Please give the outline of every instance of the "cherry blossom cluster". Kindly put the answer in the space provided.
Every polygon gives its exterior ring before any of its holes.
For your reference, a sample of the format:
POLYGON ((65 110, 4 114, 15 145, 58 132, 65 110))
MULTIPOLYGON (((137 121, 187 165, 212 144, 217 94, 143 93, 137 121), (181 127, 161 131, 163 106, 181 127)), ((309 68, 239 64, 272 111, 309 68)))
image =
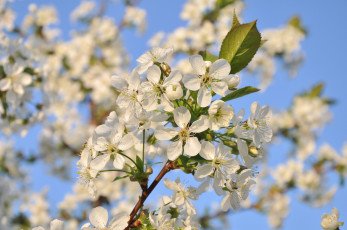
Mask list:
MULTIPOLYGON (((188 59, 195 73, 182 74, 179 70, 173 70, 165 61, 169 55, 173 52, 172 48, 166 48, 155 47, 138 58, 139 65, 130 73, 124 76, 112 75, 111 83, 117 92, 116 110, 110 113, 104 124, 97 126, 82 152, 80 161, 77 163, 82 181, 86 183, 90 193, 95 197, 96 191, 95 182, 100 174, 112 171, 121 171, 133 181, 137 181, 143 186, 147 186, 148 175, 152 173, 146 162, 147 153, 158 143, 164 141, 169 144, 163 151, 167 159, 175 164, 175 168, 180 168, 191 171, 197 181, 202 181, 198 188, 182 184, 179 177, 174 181, 164 179, 165 186, 174 192, 169 203, 178 213, 181 218, 181 223, 187 221, 192 224, 197 213, 191 200, 195 200, 211 186, 217 194, 224 197, 220 207, 225 211, 231 208, 238 211, 242 200, 246 200, 249 193, 256 183, 254 179, 255 173, 252 167, 261 154, 251 156, 249 150, 261 151, 263 143, 271 141, 272 133, 269 124, 271 116, 271 111, 268 106, 260 107, 256 101, 251 106, 251 115, 244 121, 245 112, 242 108, 236 115, 232 106, 225 102, 225 96, 236 89, 240 78, 236 75, 230 75, 230 65, 225 59, 219 59, 214 62, 204 61, 201 55, 193 55, 188 59), (142 144, 143 150, 136 147, 138 143, 142 144)), ((169 218, 168 222, 173 224, 180 221, 172 221, 175 217, 164 211, 169 207, 160 206, 160 213, 150 217, 151 223, 158 225, 158 214, 165 218, 169 218)))

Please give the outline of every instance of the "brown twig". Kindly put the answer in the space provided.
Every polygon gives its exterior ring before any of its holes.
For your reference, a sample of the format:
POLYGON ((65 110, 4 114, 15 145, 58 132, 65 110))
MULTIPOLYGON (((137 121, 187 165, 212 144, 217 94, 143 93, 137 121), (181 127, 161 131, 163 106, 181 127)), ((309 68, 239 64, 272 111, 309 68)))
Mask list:
POLYGON ((171 170, 175 168, 175 163, 169 160, 168 160, 161 170, 160 172, 150 186, 151 187, 145 188, 144 187, 141 196, 135 206, 130 215, 130 218, 128 222, 128 226, 124 229, 126 230, 130 229, 131 226, 134 221, 134 219, 139 210, 142 206, 146 200, 147 198, 157 185, 160 181, 165 175, 167 173, 171 170))

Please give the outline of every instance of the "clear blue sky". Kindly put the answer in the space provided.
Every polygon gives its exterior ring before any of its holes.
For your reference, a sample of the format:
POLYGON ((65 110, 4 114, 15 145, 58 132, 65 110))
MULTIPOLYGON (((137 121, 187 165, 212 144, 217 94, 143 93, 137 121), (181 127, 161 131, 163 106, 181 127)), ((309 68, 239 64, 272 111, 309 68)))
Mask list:
MULTIPOLYGON (((300 0, 283 1, 275 0, 248 0, 244 18, 246 22, 258 19, 258 28, 263 29, 282 26, 294 14, 300 15, 304 24, 308 30, 308 36, 302 45, 305 55, 305 61, 299 70, 296 79, 290 79, 279 67, 274 82, 265 93, 249 96, 241 101, 247 110, 254 100, 258 100, 262 104, 267 104, 279 109, 283 109, 289 106, 294 95, 308 89, 317 82, 325 81, 326 85, 324 95, 336 99, 338 103, 332 107, 334 118, 322 133, 318 146, 325 142, 329 143, 340 153, 343 143, 347 142, 346 122, 347 112, 346 88, 347 84, 346 68, 347 38, 347 23, 345 18, 347 7, 347 2, 343 0, 326 1, 300 0)), ((136 35, 136 31, 128 31, 124 33, 125 45, 134 59, 140 55, 147 49, 146 41, 155 33, 160 30, 168 32, 181 25, 186 25, 178 18, 184 1, 180 0, 173 1, 145 0, 139 5, 147 10, 148 20, 148 31, 141 37, 136 35)), ((340 212, 340 218, 347 223, 347 188, 338 190, 339 191, 331 204, 319 209, 315 209, 295 201, 299 193, 291 194, 292 201, 290 215, 285 221, 283 229, 319 229, 321 215, 325 212, 330 212, 332 207, 337 207, 340 212)), ((34 2, 39 5, 46 4, 55 5, 59 12, 60 23, 59 27, 63 29, 64 37, 68 37, 68 30, 71 28, 68 15, 74 7, 78 5, 78 1, 64 0, 39 0, 35 1, 17 0, 13 5, 20 18, 26 10, 29 2, 34 2)), ((38 167, 34 171, 34 189, 39 190, 46 185, 50 187, 49 199, 55 204, 62 199, 66 191, 71 191, 71 183, 64 183, 47 176, 41 176, 45 169, 38 167)), ((230 215, 231 223, 234 229, 269 229, 266 218, 262 215, 254 212, 246 212, 230 215)), ((35 128, 25 139, 21 140, 20 146, 34 150, 38 147, 35 143, 39 128, 35 128)), ((271 154, 282 159, 290 150, 282 148, 271 154)), ((113 7, 106 13, 119 19, 121 10, 113 7)), ((242 84, 248 83, 256 86, 256 82, 245 79, 242 84)), ((163 190, 153 194, 152 198, 157 197, 163 190)), ((174 179, 176 175, 169 176, 174 179)))

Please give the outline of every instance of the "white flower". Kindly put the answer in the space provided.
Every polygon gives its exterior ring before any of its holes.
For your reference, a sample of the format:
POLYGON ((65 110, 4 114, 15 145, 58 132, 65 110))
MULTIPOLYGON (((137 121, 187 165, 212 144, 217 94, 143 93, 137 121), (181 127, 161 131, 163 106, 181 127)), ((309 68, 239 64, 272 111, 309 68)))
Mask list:
POLYGON ((24 87, 29 85, 30 83, 31 85, 32 80, 31 76, 29 74, 23 73, 24 67, 17 64, 12 64, 6 63, 4 66, 4 71, 6 75, 6 78, 1 79, 0 82, 0 90, 2 91, 6 91, 10 89, 14 91, 16 94, 21 96, 23 95, 25 91, 24 87))
MULTIPOLYGON (((128 226, 128 222, 129 218, 128 214, 124 213, 120 213, 113 217, 109 224, 109 227, 107 227, 108 217, 108 213, 106 209, 100 206, 95 208, 91 211, 91 212, 89 216, 90 223, 98 230, 106 230, 104 229, 113 230, 122 230, 128 226)), ((90 226, 88 222, 87 224, 83 225, 81 229, 82 230, 93 229, 95 228, 90 228, 90 226)))
POLYGON ((212 103, 208 110, 209 116, 209 127, 210 129, 215 131, 219 129, 221 127, 228 127, 232 118, 234 114, 234 110, 232 106, 226 105, 224 101, 220 100, 217 100, 213 102, 212 103))
POLYGON ((142 87, 145 94, 144 96, 143 107, 148 111, 152 110, 157 109, 158 105, 158 98, 161 104, 166 111, 173 111, 174 107, 172 102, 169 100, 175 100, 181 98, 183 95, 183 91, 181 86, 179 82, 182 78, 182 74, 178 71, 172 71, 168 77, 161 81, 161 69, 155 65, 150 67, 147 71, 147 77, 148 81, 141 84, 141 88, 142 87))
POLYGON ((182 80, 186 88, 194 91, 198 90, 197 103, 202 107, 207 107, 211 102, 212 98, 212 94, 209 90, 210 87, 216 93, 221 96, 225 96, 225 93, 228 89, 228 85, 227 83, 230 77, 229 75, 230 71, 230 64, 226 60, 222 59, 217 60, 212 64, 203 60, 202 56, 198 55, 194 55, 189 58, 189 60, 196 74, 185 74, 182 80))
MULTIPOLYGON (((63 230, 64 228, 64 222, 60 220, 56 219, 54 219, 54 220, 50 222, 50 230, 63 230)), ((46 230, 42 227, 36 227, 31 230, 46 230)))
POLYGON ((191 133, 200 133, 204 131, 208 128, 207 120, 206 116, 202 116, 200 119, 195 121, 190 126, 189 124, 191 117, 191 115, 188 109, 182 106, 174 109, 174 118, 176 125, 181 129, 179 130, 174 129, 176 128, 159 126, 155 131, 155 137, 160 140, 169 140, 173 138, 178 135, 178 139, 171 143, 167 151, 168 157, 171 160, 175 160, 178 156, 182 154, 183 145, 184 143, 184 154, 191 156, 195 156, 199 153, 201 149, 201 145, 197 137, 193 137, 191 133))
POLYGON ((111 112, 107 118, 105 124, 97 127, 93 135, 94 150, 103 154, 98 156, 91 161, 91 167, 98 170, 102 170, 106 165, 112 156, 114 158, 113 162, 113 166, 117 169, 121 169, 124 167, 125 161, 124 157, 118 153, 122 151, 130 149, 135 143, 136 139, 132 133, 130 132, 123 136, 124 128, 123 124, 120 124, 117 117, 114 117, 116 112, 111 112))
POLYGON ((235 132, 239 138, 244 138, 251 139, 255 145, 255 147, 259 148, 262 142, 270 142, 272 137, 272 130, 269 125, 269 122, 271 118, 272 114, 271 110, 270 110, 269 106, 264 106, 260 108, 257 101, 251 104, 251 117, 250 115, 246 123, 241 124, 243 125, 239 125, 235 128, 235 132))
POLYGON ((93 168, 90 166, 91 162, 91 154, 89 150, 90 149, 85 148, 82 152, 80 160, 77 162, 77 166, 79 169, 79 173, 78 171, 79 177, 81 182, 86 184, 88 187, 88 191, 92 197, 95 197, 96 193, 96 186, 94 181, 97 175, 98 171, 98 170, 93 168))
POLYGON ((137 60, 137 61, 139 64, 138 68, 137 69, 138 73, 142 74, 146 72, 148 68, 154 64, 156 62, 161 63, 165 61, 167 57, 173 53, 173 48, 166 48, 154 47, 153 49, 140 56, 137 60))
POLYGON ((173 230, 175 229, 173 225, 174 221, 170 214, 166 213, 165 214, 162 210, 164 206, 162 206, 162 207, 157 215, 151 212, 149 216, 149 221, 150 219, 151 224, 155 229, 160 230, 173 230))
POLYGON ((169 189, 175 192, 173 193, 172 198, 173 203, 179 206, 184 205, 186 208, 188 215, 192 215, 196 214, 196 211, 193 205, 190 201, 189 199, 196 200, 198 200, 198 196, 197 189, 196 188, 191 186, 187 188, 181 184, 180 178, 178 176, 175 182, 167 178, 164 179, 164 185, 169 189))
POLYGON ((125 121, 129 121, 135 114, 138 115, 142 110, 142 104, 141 106, 142 98, 142 93, 140 89, 140 78, 139 74, 134 70, 129 76, 125 76, 125 78, 118 76, 112 76, 111 81, 112 86, 113 86, 121 92, 117 99, 117 103, 120 108, 124 110, 123 116, 125 121))
POLYGON ((222 206, 223 211, 227 211, 231 206, 234 210, 238 210, 240 208, 240 204, 241 200, 245 200, 248 196, 251 189, 255 186, 256 182, 252 179, 250 178, 252 174, 252 170, 250 169, 245 169, 239 174, 235 175, 233 179, 226 183, 227 194, 223 199, 221 203, 221 208, 222 206))
POLYGON ((199 179, 207 177, 212 174, 214 175, 213 187, 219 195, 219 187, 221 187, 225 184, 226 180, 240 168, 238 162, 233 158, 231 154, 230 149, 222 144, 219 145, 217 151, 214 145, 210 142, 204 141, 202 144, 200 155, 205 159, 211 161, 211 162, 199 166, 195 173, 195 177, 199 178, 199 179))
POLYGON ((339 226, 342 226, 343 224, 343 222, 340 222, 338 221, 339 217, 339 213, 337 209, 336 208, 332 208, 331 215, 330 215, 327 213, 323 214, 321 218, 321 227, 325 230, 335 230, 339 228, 339 226))

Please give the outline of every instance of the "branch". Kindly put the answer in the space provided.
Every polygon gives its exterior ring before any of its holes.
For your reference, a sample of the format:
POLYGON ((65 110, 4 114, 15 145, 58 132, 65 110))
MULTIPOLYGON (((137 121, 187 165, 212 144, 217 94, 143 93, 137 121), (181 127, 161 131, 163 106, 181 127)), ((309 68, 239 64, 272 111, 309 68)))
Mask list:
POLYGON ((152 183, 149 188, 143 188, 142 194, 140 198, 136 204, 130 215, 130 218, 128 222, 128 226, 124 229, 127 230, 129 230, 131 226, 134 221, 134 219, 139 210, 143 205, 147 198, 151 193, 160 181, 165 175, 165 174, 169 172, 170 170, 175 169, 175 163, 169 160, 168 160, 160 172, 152 183))

